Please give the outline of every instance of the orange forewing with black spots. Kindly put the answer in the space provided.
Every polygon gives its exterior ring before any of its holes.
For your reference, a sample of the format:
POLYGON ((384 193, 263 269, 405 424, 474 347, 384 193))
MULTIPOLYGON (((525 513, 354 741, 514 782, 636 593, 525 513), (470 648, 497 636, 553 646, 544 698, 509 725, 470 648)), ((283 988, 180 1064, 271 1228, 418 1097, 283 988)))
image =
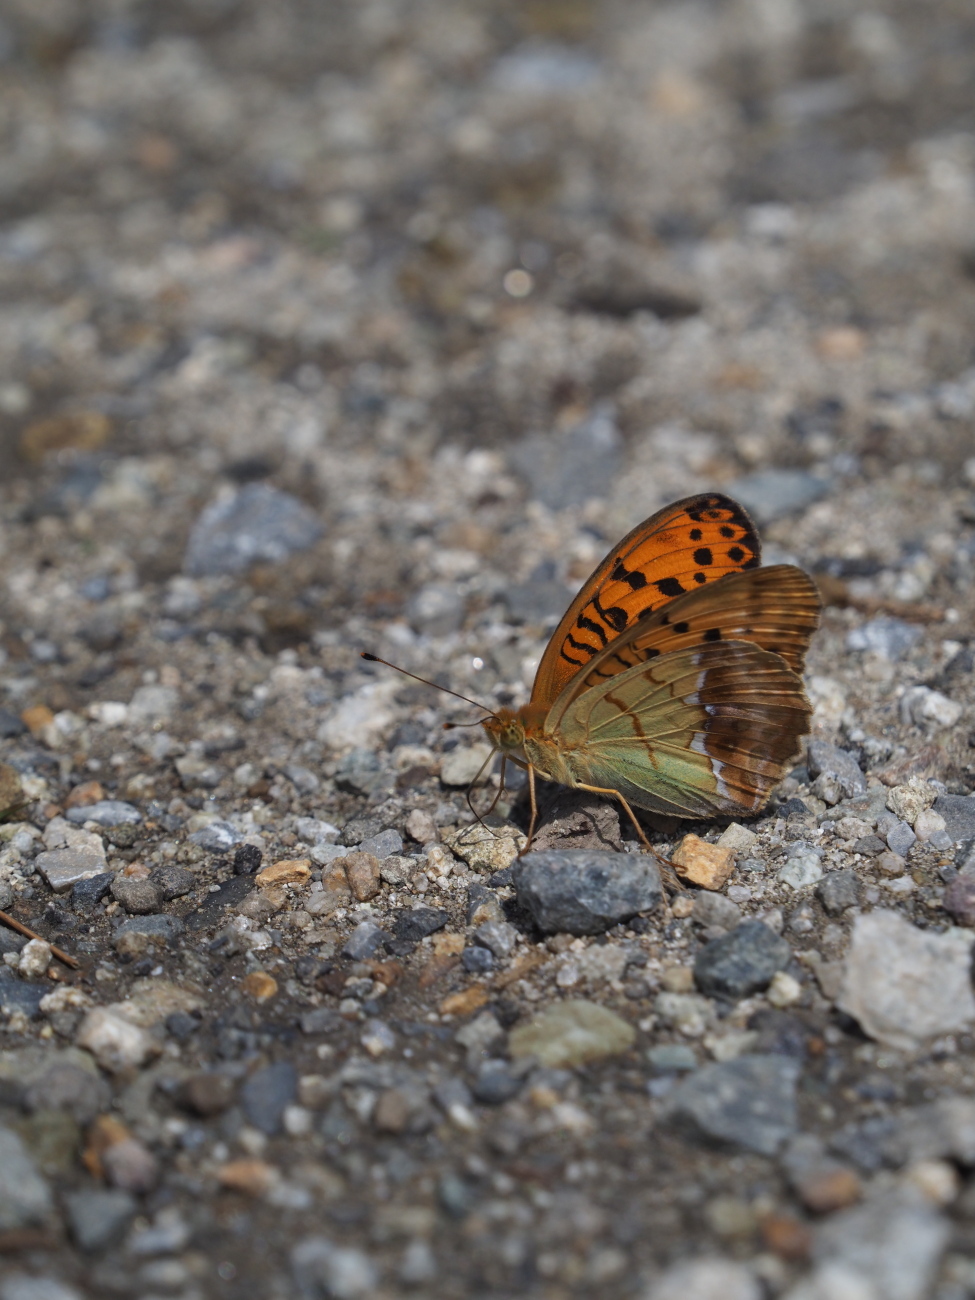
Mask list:
POLYGON ((533 704, 550 705, 574 676, 585 670, 602 651, 629 629, 673 601, 730 574, 759 568, 760 542, 754 524, 739 504, 720 493, 706 493, 681 500, 660 510, 626 536, 600 564, 581 589, 548 644, 536 675, 531 698, 533 704))

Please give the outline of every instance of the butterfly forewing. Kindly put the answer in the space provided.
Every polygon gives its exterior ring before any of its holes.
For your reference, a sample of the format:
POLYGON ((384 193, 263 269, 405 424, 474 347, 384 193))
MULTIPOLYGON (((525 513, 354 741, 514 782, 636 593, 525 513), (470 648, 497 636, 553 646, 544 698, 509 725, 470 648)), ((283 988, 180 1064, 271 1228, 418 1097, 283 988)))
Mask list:
POLYGON ((570 682, 573 697, 637 664, 689 646, 746 640, 783 657, 794 672, 801 672, 811 636, 819 624, 821 605, 818 590, 811 577, 793 565, 777 565, 727 576, 672 601, 664 609, 650 613, 619 636, 570 682))
POLYGON ((580 782, 617 791, 633 805, 661 814, 704 818, 723 813, 741 814, 757 811, 786 769, 808 727, 811 710, 800 681, 781 658, 748 642, 689 647, 627 670, 569 702, 556 727, 547 719, 546 732, 557 735, 561 751, 567 754, 580 782))
POLYGON ((761 547, 755 527, 742 508, 730 498, 714 492, 684 499, 660 510, 624 538, 602 562, 581 589, 551 639, 539 665, 532 692, 532 703, 551 705, 574 676, 593 665, 594 659, 623 633, 670 602, 732 573, 758 568, 761 547))

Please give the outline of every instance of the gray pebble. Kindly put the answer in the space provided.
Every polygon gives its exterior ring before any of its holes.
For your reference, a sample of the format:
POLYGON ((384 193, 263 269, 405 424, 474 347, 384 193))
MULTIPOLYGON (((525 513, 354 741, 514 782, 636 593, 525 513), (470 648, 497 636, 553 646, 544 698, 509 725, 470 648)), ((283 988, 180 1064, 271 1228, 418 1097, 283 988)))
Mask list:
POLYGON ((168 913, 133 916, 123 922, 115 931, 115 939, 126 933, 138 933, 164 938, 167 942, 177 937, 183 931, 183 921, 178 917, 168 913))
POLYGON ((913 830, 905 821, 898 821, 886 831, 886 845, 895 853, 905 859, 916 841, 916 836, 913 830))
MULTIPOLYGON (((367 796, 376 796, 392 788, 394 781, 393 776, 382 768, 378 756, 370 750, 354 749, 339 762, 334 775, 336 788, 345 792, 367 796)), ((343 837, 355 840, 347 824, 343 837)))
POLYGON ((465 612, 465 605, 461 593, 453 583, 431 582, 421 587, 408 603, 406 613, 410 623, 419 633, 436 637, 449 635, 460 628, 465 612))
POLYGON ((797 1130, 796 1089, 801 1067, 795 1059, 779 1055, 745 1055, 728 1062, 712 1064, 698 1070, 678 1086, 670 1096, 666 1109, 666 1120, 676 1122, 695 1136, 706 1141, 725 1143, 770 1156, 797 1130))
POLYGON ((96 905, 110 890, 114 877, 114 872, 102 872, 98 874, 76 882, 72 888, 71 899, 74 906, 83 910, 87 910, 96 905))
POLYGON ((485 947, 473 946, 465 949, 461 956, 461 963, 465 971, 472 974, 485 974, 495 967, 495 958, 493 952, 485 947))
POLYGON ((339 1300, 365 1300, 376 1291, 379 1279, 378 1269, 364 1252, 354 1247, 338 1246, 323 1236, 305 1238, 297 1243, 291 1252, 291 1267, 300 1300, 318 1300, 329 1297, 339 1300))
POLYGON ((709 943, 698 952, 694 965, 694 973, 697 986, 705 995, 723 997, 737 1000, 763 990, 777 972, 787 965, 792 955, 789 944, 760 921, 753 920, 744 922, 726 935, 709 943))
POLYGON ((502 959, 508 956, 513 949, 517 938, 517 932, 513 926, 504 921, 488 921, 477 928, 474 933, 474 939, 476 943, 490 950, 496 958, 502 959))
POLYGON ((342 954, 354 960, 362 960, 372 956, 382 944, 387 935, 385 931, 373 921, 362 921, 352 932, 342 949, 342 954))
POLYGON ((111 884, 112 895, 130 914, 145 915, 157 912, 162 901, 162 892, 150 878, 140 879, 118 874, 111 884))
POLYGON ((828 873, 817 885, 816 893, 825 911, 831 916, 841 915, 847 908, 858 905, 860 897, 860 881, 853 870, 841 870, 828 873))
POLYGON ((196 878, 192 872, 175 864, 165 864, 152 872, 151 879, 160 892, 163 899, 167 901, 184 896, 191 892, 196 883, 196 878))
POLYGON ((95 1071, 61 1058, 56 1058, 47 1068, 25 1086, 22 1105, 30 1112, 49 1111, 66 1111, 81 1125, 87 1125, 101 1112, 107 1109, 111 1094, 108 1085, 95 1071))
POLYGON ((21 951, 28 941, 26 937, 20 935, 9 929, 5 925, 0 925, 0 956, 6 953, 15 953, 21 951))
POLYGON ((599 402, 583 421, 556 437, 546 433, 531 434, 511 449, 508 457, 516 471, 527 480, 534 496, 550 508, 558 510, 607 493, 621 467, 623 448, 623 441, 616 424, 614 408, 609 402, 599 402))
POLYGON ((528 853, 515 863, 512 876, 519 902, 526 907, 541 930, 546 933, 596 934, 617 923, 659 906, 662 895, 659 869, 649 856, 591 851, 550 851, 528 853))
POLYGON ((509 1066, 504 1061, 489 1061, 484 1063, 472 1086, 473 1095, 476 1100, 487 1105, 500 1105, 514 1097, 522 1088, 524 1079, 513 1074, 509 1066))
POLYGON ((190 842, 196 844, 210 852, 217 853, 225 853, 239 843, 242 837, 228 822, 216 821, 198 831, 191 833, 188 838, 190 842))
POLYGON ((659 1074, 684 1073, 695 1069, 697 1064, 695 1052, 688 1044, 659 1044, 647 1050, 647 1058, 652 1069, 659 1074))
POLYGON ((728 488, 729 493, 744 506, 759 524, 765 524, 802 510, 825 496, 830 489, 827 481, 803 470, 769 469, 760 471, 734 481, 728 488))
POLYGON ((717 927, 726 931, 735 927, 741 919, 741 911, 737 904, 722 894, 710 891, 701 891, 694 900, 692 919, 697 923, 707 928, 717 927))
POLYGON ((22 979, 8 966, 4 965, 0 967, 0 1009, 8 1014, 19 1010, 29 1019, 37 1019, 40 1015, 40 1000, 51 991, 51 985, 46 982, 35 982, 22 979))
POLYGON ((305 505, 294 497, 267 484, 255 483, 246 485, 231 497, 214 501, 204 509, 191 530, 183 566, 184 572, 191 576, 207 576, 229 573, 240 573, 258 562, 278 563, 294 552, 311 546, 323 533, 322 523, 305 505))
POLYGON ((814 1255, 820 1267, 841 1268, 844 1276, 869 1279, 873 1294, 897 1300, 920 1300, 930 1294, 941 1257, 951 1235, 949 1222, 933 1205, 924 1203, 923 1198, 906 1198, 898 1188, 869 1199, 865 1204, 827 1218, 816 1234, 814 1255))
POLYGON ((293 1102, 296 1095, 298 1078, 295 1068, 290 1062, 280 1061, 258 1070, 248 1078, 241 1090, 241 1102, 248 1121, 261 1131, 269 1135, 277 1134, 281 1130, 283 1114, 286 1107, 293 1102))
POLYGON ((10 1231, 43 1222, 52 1208, 51 1195, 47 1184, 36 1170, 20 1138, 10 1129, 0 1126, 0 1231, 10 1231))
POLYGON ((933 811, 944 818, 947 832, 953 841, 972 840, 975 836, 975 797, 943 794, 934 799, 933 811))
POLYGON ((388 829, 362 840, 359 845, 359 851, 369 853, 381 860, 389 856, 402 854, 403 842, 401 835, 394 829, 388 829))
POLYGON ((138 1203, 130 1193, 120 1190, 107 1190, 96 1188, 65 1194, 64 1202, 69 1229, 74 1240, 83 1252, 92 1253, 113 1245, 122 1237, 137 1213, 138 1203))
MULTIPOLYGON (((811 778, 825 778, 839 789, 841 797, 848 798, 865 793, 867 788, 866 779, 854 755, 823 740, 813 739, 808 742, 807 755, 807 765, 811 778)), ((819 795, 832 804, 838 803, 839 799, 819 795)))
POLYGON ((142 815, 134 805, 119 800, 104 800, 85 806, 69 808, 65 814, 66 819, 77 824, 82 824, 88 820, 106 827, 127 824, 136 824, 142 822, 142 815))

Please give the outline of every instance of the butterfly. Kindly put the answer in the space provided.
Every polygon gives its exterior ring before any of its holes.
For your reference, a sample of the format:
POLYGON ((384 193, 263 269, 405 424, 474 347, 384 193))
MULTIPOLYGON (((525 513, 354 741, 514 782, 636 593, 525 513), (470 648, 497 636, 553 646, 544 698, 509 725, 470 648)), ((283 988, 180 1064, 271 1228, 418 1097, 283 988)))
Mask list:
POLYGON ((820 619, 821 601, 814 581, 795 565, 760 566, 760 537, 745 510, 725 494, 707 493, 682 499, 658 511, 619 541, 585 582, 550 639, 539 664, 528 704, 494 710, 481 722, 496 751, 527 770, 531 810, 527 844, 532 842, 537 820, 536 777, 617 799, 646 848, 653 851, 633 809, 674 817, 699 819, 757 813, 786 771, 809 727, 812 711, 801 680, 804 657, 820 619))

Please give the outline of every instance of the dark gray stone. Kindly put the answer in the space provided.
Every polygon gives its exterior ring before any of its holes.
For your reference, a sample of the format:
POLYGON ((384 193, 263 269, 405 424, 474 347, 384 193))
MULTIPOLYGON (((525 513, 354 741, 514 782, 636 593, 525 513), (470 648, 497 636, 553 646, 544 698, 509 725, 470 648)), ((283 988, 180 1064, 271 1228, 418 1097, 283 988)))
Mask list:
POLYGON ((74 884, 71 895, 72 904, 80 909, 87 910, 96 905, 110 890, 114 876, 114 872, 104 872, 79 881, 74 884))
MULTIPOLYGON (((354 749, 341 760, 336 769, 334 778, 336 787, 341 791, 366 796, 376 796, 392 788, 394 781, 393 775, 382 768, 378 755, 371 751, 362 749, 354 749)), ((348 826, 344 837, 348 839, 348 826)))
POLYGON ((473 936, 476 943, 489 950, 499 959, 504 959, 511 953, 517 939, 517 932, 513 926, 504 921, 490 921, 483 924, 476 929, 473 936))
POLYGON ((415 943, 443 928, 447 924, 448 914, 442 910, 423 907, 410 910, 402 910, 395 916, 394 931, 397 939, 415 943))
POLYGON ((295 1068, 290 1062, 280 1061, 262 1068, 251 1075, 241 1089, 241 1101, 248 1121, 261 1131, 269 1135, 275 1135, 281 1131, 284 1110, 296 1098, 298 1077, 295 1068))
POLYGON ((122 1237, 137 1213, 138 1203, 130 1193, 120 1190, 106 1190, 95 1188, 66 1194, 63 1199, 70 1232, 79 1249, 87 1253, 93 1253, 115 1244, 122 1237))
POLYGON ((838 916, 848 908, 858 904, 860 897, 860 882, 853 870, 841 870, 828 873, 818 883, 815 891, 825 911, 831 916, 838 916))
POLYGON ((380 860, 390 856, 401 854, 403 849, 403 839, 395 829, 388 829, 362 840, 359 845, 359 851, 370 853, 380 860))
POLYGON ((342 949, 342 954, 354 960, 363 960, 374 955, 388 936, 386 932, 373 921, 362 921, 352 932, 342 949))
POLYGON ((224 917, 225 908, 238 905, 255 886, 253 876, 249 874, 237 875, 221 884, 218 890, 208 895, 197 909, 188 915, 186 923, 189 929, 194 931, 217 925, 224 917))
POLYGON ((616 424, 612 403, 599 402, 584 420, 563 432, 531 434, 512 448, 509 455, 512 466, 528 483, 535 498, 554 510, 580 504, 588 498, 606 495, 622 466, 623 441, 616 424))
POLYGON ((875 856, 882 852, 886 846, 885 842, 879 835, 871 834, 858 839, 853 844, 853 852, 861 854, 865 856, 875 856))
POLYGON ((500 1105, 514 1097, 523 1087, 524 1080, 515 1075, 504 1061, 488 1061, 483 1065, 472 1086, 473 1098, 485 1105, 500 1105))
POLYGON ((344 1022, 338 1011, 329 1007, 319 1007, 302 1014, 299 1020, 299 1025, 302 1033, 308 1035, 331 1034, 337 1031, 344 1022))
POLYGON ((772 1156, 782 1143, 794 1134, 797 1128, 796 1089, 801 1067, 797 1060, 781 1055, 745 1055, 728 1062, 712 1064, 698 1070, 678 1086, 670 1096, 665 1111, 666 1122, 675 1123, 689 1134, 703 1141, 740 1148, 772 1156))
POLYGON ((162 901, 162 892, 150 878, 140 879, 118 874, 113 881, 111 888, 112 895, 126 911, 132 914, 145 915, 157 912, 162 901))
POLYGON ((897 820, 887 829, 885 838, 889 849, 905 859, 916 841, 916 836, 912 828, 907 822, 897 820))
POLYGON ((126 933, 137 933, 160 937, 170 942, 182 933, 183 923, 179 917, 171 914, 164 913, 153 915, 133 916, 122 922, 115 931, 116 938, 126 933))
POLYGON ((802 510, 828 494, 830 488, 827 481, 803 470, 769 469, 760 471, 734 481, 728 488, 729 494, 742 504, 759 524, 767 524, 775 520, 802 510))
POLYGON ((0 956, 6 953, 15 953, 21 951, 28 941, 27 937, 21 936, 0 923, 0 956))
POLYGON ((87 821, 92 821, 103 827, 109 827, 126 824, 136 824, 142 822, 142 815, 134 805, 118 800, 103 800, 89 805, 70 808, 64 814, 67 820, 77 824, 82 824, 87 821))
POLYGON ((529 912, 540 929, 546 933, 594 934, 659 905, 662 895, 659 869, 652 859, 645 855, 590 851, 551 851, 529 853, 514 864, 512 878, 519 901, 529 912))
POLYGON ((260 868, 263 856, 261 851, 257 846, 249 844, 242 844, 235 850, 233 861, 233 870, 236 875, 246 875, 256 873, 260 868))
MULTIPOLYGON (((866 792, 867 786, 866 779, 854 755, 824 740, 810 739, 807 749, 807 765, 810 777, 814 779, 822 778, 838 787, 842 797, 849 798, 866 792)), ((839 799, 827 799, 835 804, 839 799)))
POLYGON ((323 533, 323 526, 315 514, 296 498, 265 483, 246 484, 231 498, 216 500, 204 509, 191 530, 183 567, 190 576, 207 576, 230 573, 240 573, 257 563, 278 563, 293 553, 311 546, 323 533))
POLYGON ((760 921, 752 920, 743 923, 727 934, 707 944, 698 952, 694 965, 695 982, 703 994, 737 1000, 765 989, 774 975, 788 964, 792 955, 789 943, 760 921))
POLYGON ((948 835, 955 841, 972 840, 975 836, 975 797, 952 795, 938 795, 934 802, 933 810, 944 818, 948 835))
POLYGON ((0 965, 0 1010, 9 1013, 19 1011, 32 1020, 40 1016, 40 1003, 43 997, 52 991, 52 985, 48 983, 37 983, 22 979, 9 967, 0 965))
POLYGON ((164 901, 170 901, 176 898, 184 896, 191 892, 196 882, 196 878, 192 872, 175 864, 166 864, 153 871, 150 879, 159 891, 164 901))
POLYGON ((971 927, 975 926, 975 877, 965 874, 959 874, 949 881, 945 889, 942 904, 943 908, 959 925, 971 927))
POLYGON ((496 964, 494 954, 487 948, 477 946, 466 948, 461 956, 461 963, 465 971, 472 974, 485 974, 493 969, 496 964))

